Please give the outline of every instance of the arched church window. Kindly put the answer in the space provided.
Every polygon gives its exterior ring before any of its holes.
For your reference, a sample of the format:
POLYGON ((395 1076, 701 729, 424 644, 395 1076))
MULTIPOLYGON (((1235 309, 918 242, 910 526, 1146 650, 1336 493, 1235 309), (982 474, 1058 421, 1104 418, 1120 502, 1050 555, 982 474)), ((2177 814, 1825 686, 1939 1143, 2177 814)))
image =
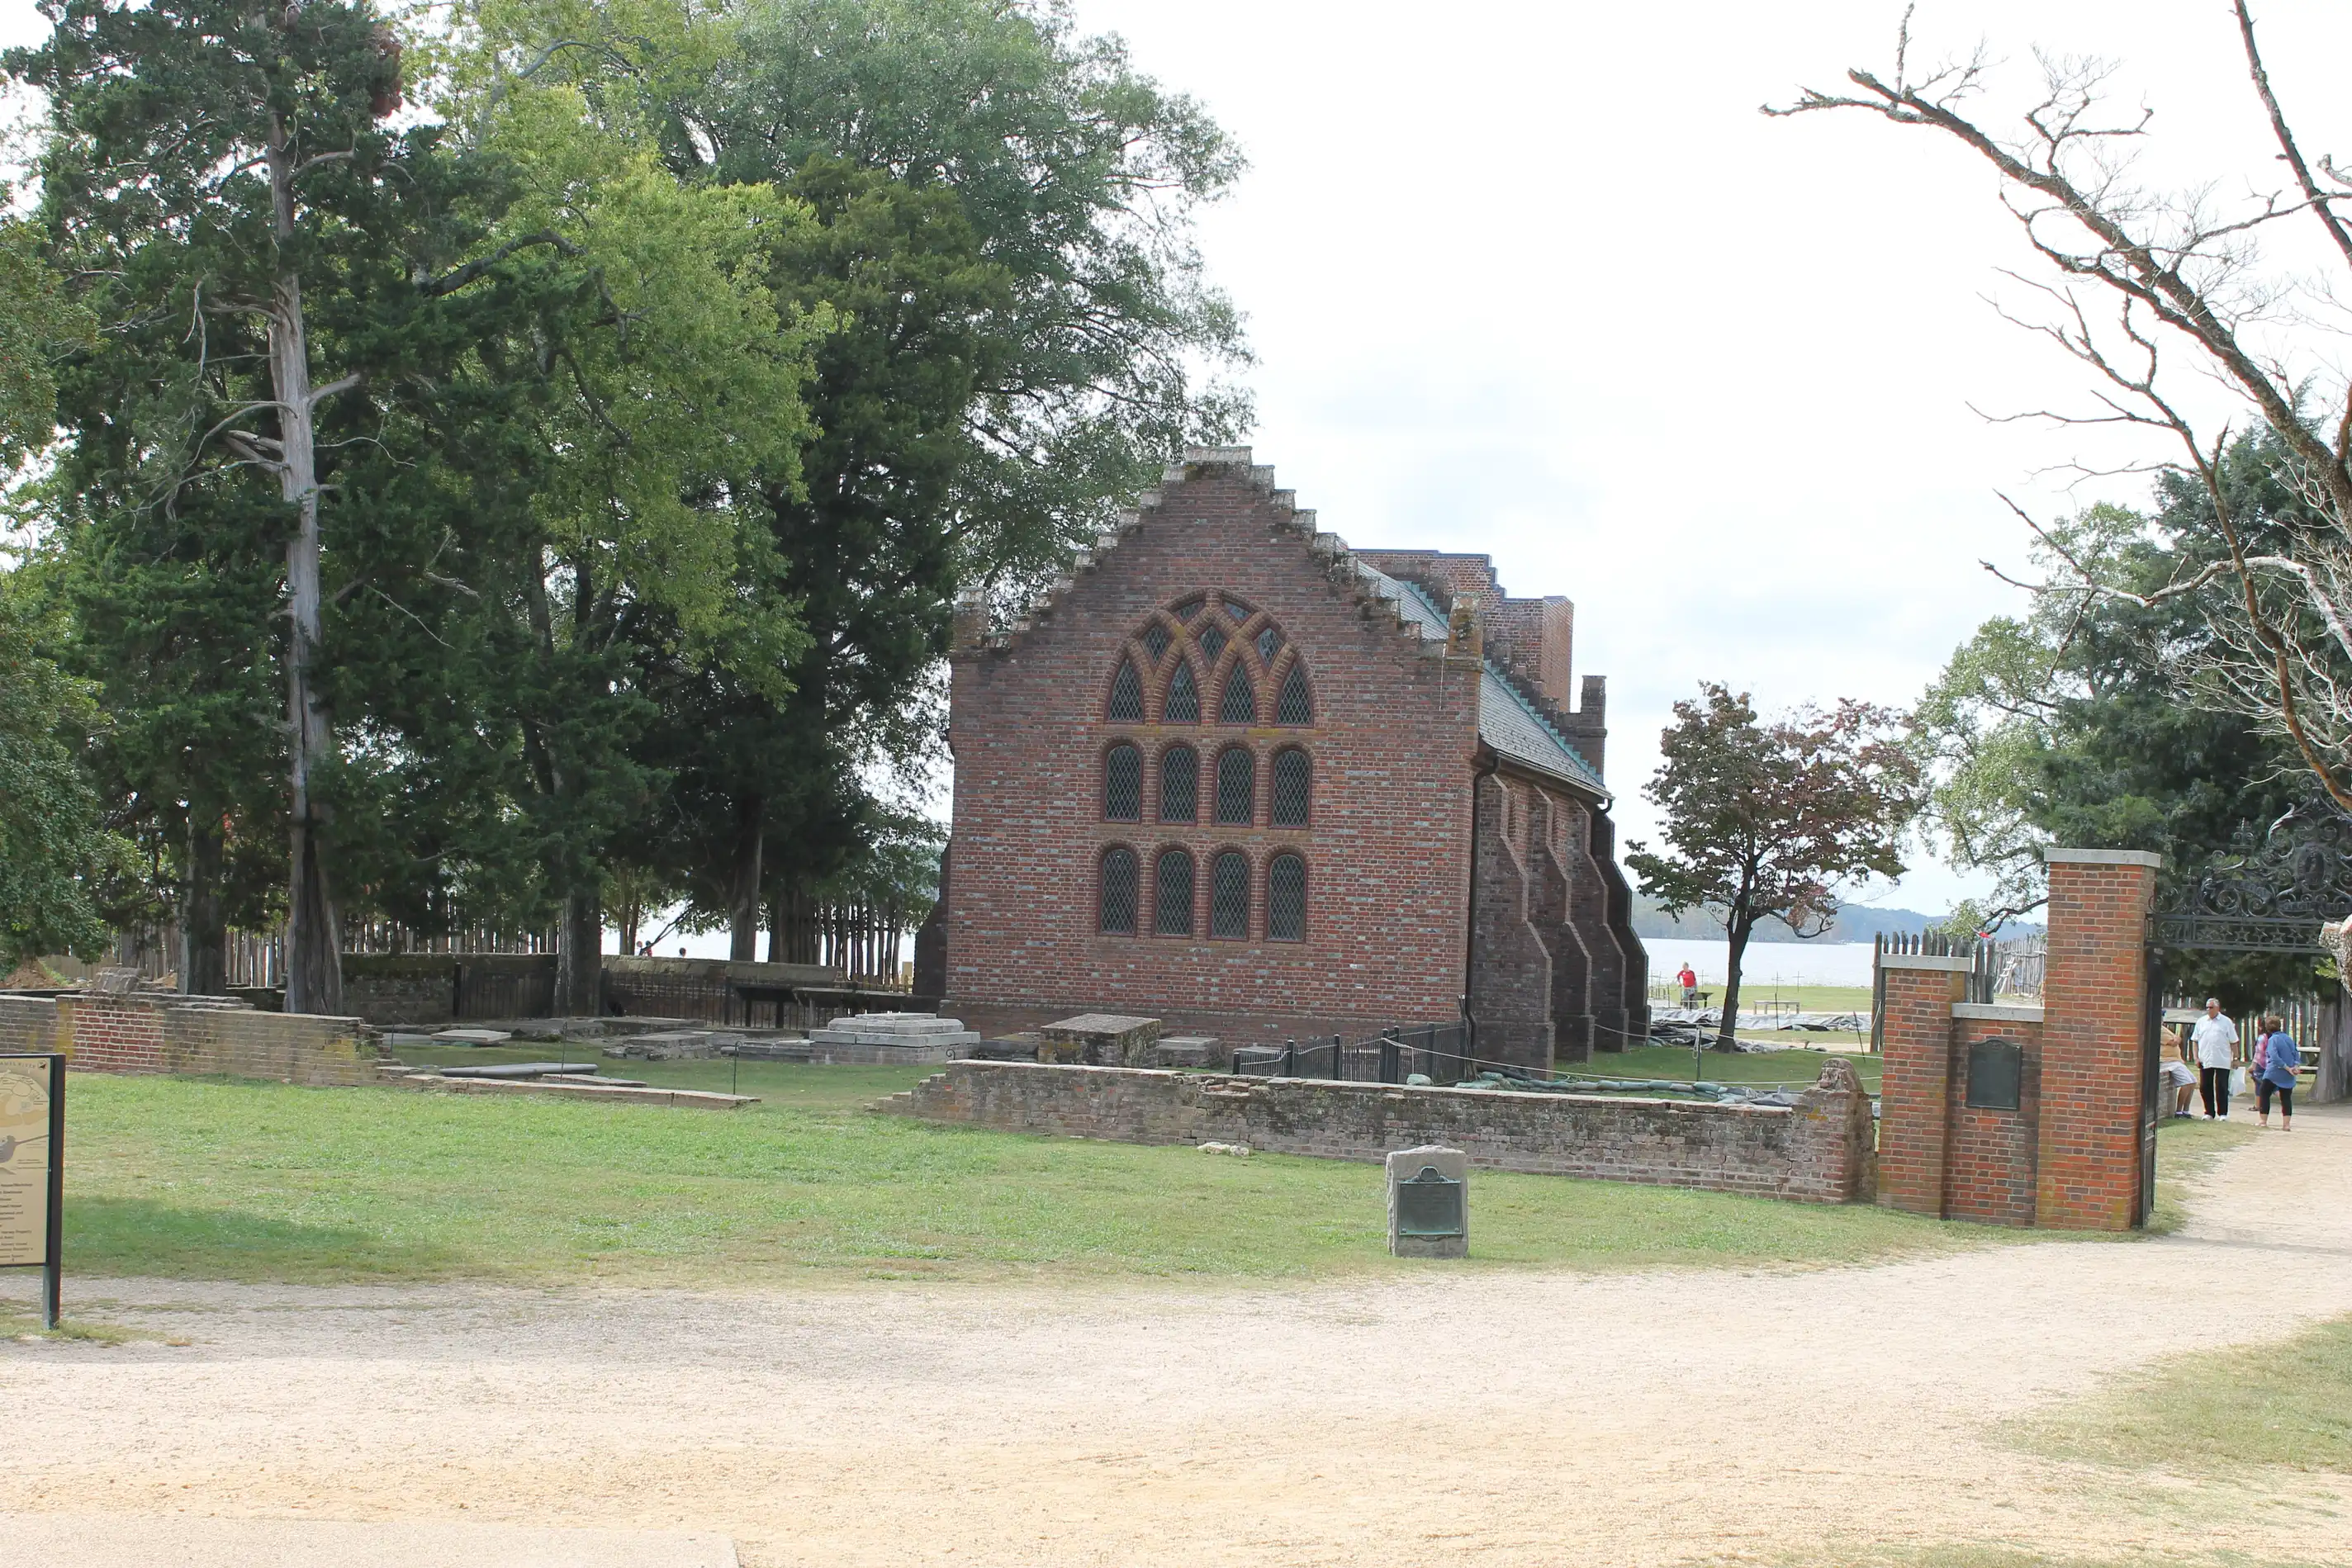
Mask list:
POLYGON ((1213 664, 1226 644, 1226 638, 1223 631, 1213 623, 1199 634, 1197 641, 1204 654, 1213 664))
POLYGON ((1176 606, 1172 612, 1180 621, 1188 623, 1200 612, 1203 606, 1204 601, 1202 597, 1197 596, 1176 606))
POLYGON ((1303 859, 1296 853, 1286 852, 1276 856, 1269 862, 1267 876, 1267 936, 1270 940, 1303 941, 1305 933, 1306 893, 1306 870, 1303 859))
POLYGON ((1189 661, 1180 661, 1162 705, 1162 721, 1169 723, 1197 723, 1200 718, 1200 702, 1197 684, 1189 661))
POLYGON ((1210 936, 1219 939, 1246 939, 1249 932, 1250 873, 1246 856, 1237 852, 1229 851, 1219 853, 1213 862, 1210 936))
POLYGON ((1154 932, 1160 936, 1189 936, 1192 933, 1194 892, 1194 863, 1191 853, 1179 848, 1163 852, 1158 859, 1156 873, 1154 932))
POLYGON ((1179 745, 1162 753, 1159 818, 1162 822, 1192 822, 1196 821, 1199 772, 1198 756, 1191 747, 1179 745))
POLYGON ((1143 715, 1140 680, 1131 663, 1122 660, 1114 674, 1106 717, 1112 722, 1142 722, 1143 715))
POLYGON ((1222 724, 1252 726, 1256 721, 1256 706, 1254 691, 1246 673, 1237 663, 1229 674, 1220 704, 1219 719, 1222 724))
POLYGON ((1113 746, 1106 754, 1104 781, 1104 816, 1110 821, 1133 821, 1140 818, 1141 753, 1133 744, 1122 743, 1113 746))
POLYGON ((1098 929, 1104 934, 1133 936, 1136 932, 1138 906, 1138 860, 1132 850, 1115 847, 1105 853, 1100 862, 1098 898, 1098 929))
POLYGON ((1215 822, 1224 825, 1248 825, 1254 821, 1255 795, 1255 758, 1249 748, 1236 746, 1223 752, 1217 759, 1216 777, 1215 822))
POLYGON ((1165 627, 1156 622, 1147 628, 1142 640, 1149 655, 1155 664, 1161 658, 1170 643, 1170 635, 1165 627))
POLYGON ((1277 701, 1277 723, 1286 726, 1304 726, 1312 723, 1312 703, 1302 664, 1293 662, 1281 685, 1277 701))
POLYGON ((1281 635, 1269 624, 1260 630, 1255 641, 1262 661, 1270 665, 1281 644, 1281 635))
POLYGON ((1306 827, 1309 821, 1311 765, 1307 753, 1293 747, 1277 752, 1273 759, 1271 820, 1275 827, 1306 827))

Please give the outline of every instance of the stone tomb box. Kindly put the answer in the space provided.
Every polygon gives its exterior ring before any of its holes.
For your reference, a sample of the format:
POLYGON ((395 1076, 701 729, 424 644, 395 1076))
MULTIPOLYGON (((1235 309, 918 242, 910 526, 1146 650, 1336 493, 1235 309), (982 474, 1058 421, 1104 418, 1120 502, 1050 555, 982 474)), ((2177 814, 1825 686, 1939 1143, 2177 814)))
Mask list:
POLYGON ((1425 1145, 1387 1154, 1385 1160, 1390 1253, 1397 1257, 1462 1258, 1467 1255, 1467 1155, 1463 1150, 1438 1145, 1425 1145))
POLYGON ((1040 1062, 1120 1067, 1146 1065, 1146 1059, 1161 1034, 1162 1021, 1155 1018, 1089 1013, 1046 1024, 1042 1028, 1038 1056, 1040 1062))

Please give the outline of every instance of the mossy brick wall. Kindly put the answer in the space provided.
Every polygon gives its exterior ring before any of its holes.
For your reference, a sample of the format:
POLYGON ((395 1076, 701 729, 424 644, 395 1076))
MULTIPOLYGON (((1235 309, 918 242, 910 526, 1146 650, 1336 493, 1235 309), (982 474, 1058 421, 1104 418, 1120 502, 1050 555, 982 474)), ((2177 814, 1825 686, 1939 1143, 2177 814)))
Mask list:
POLYGON ((68 994, 53 997, 0 995, 0 1049, 62 1051, 74 1070, 122 1073, 239 1076, 316 1085, 362 1084, 374 1082, 381 1053, 359 1019, 265 1012, 165 997, 68 994))
POLYGON ((1842 1202, 1866 1197, 1872 1176, 1870 1103, 1848 1064, 1837 1061, 1792 1108, 1477 1091, 973 1061, 958 1062, 879 1108, 935 1122, 1140 1144, 1244 1143, 1260 1151, 1372 1162, 1396 1149, 1436 1143, 1463 1149, 1474 1165, 1490 1168, 1711 1189, 1804 1201, 1842 1202))

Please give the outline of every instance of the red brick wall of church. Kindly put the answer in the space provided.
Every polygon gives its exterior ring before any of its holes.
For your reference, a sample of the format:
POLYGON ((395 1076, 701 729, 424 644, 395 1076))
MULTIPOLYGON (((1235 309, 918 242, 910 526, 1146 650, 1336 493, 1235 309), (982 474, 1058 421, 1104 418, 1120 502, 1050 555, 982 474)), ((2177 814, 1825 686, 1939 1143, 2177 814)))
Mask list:
POLYGON ((1141 1013, 1228 1037, 1266 1039, 1454 1018, 1461 986, 1477 683, 1474 664, 1423 655, 1385 613, 1369 613, 1292 520, 1289 500, 1242 466, 1197 466, 1055 601, 1049 614, 1003 649, 959 652, 954 661, 950 735, 956 770, 945 1010, 992 1030, 1090 1009, 1141 1013), (1227 591, 1270 613, 1307 663, 1316 706, 1311 727, 1220 725, 1213 683, 1202 690, 1204 723, 1183 725, 1111 724, 1103 716, 1119 653, 1153 610, 1205 589, 1227 591), (1133 848, 1142 864, 1139 936, 1097 932, 1097 863, 1109 845, 1133 848), (1156 855, 1170 845, 1190 849, 1197 866, 1192 936, 1150 935, 1156 855), (1248 939, 1208 939, 1212 856, 1230 847, 1247 855, 1253 876, 1248 939), (1159 751, 1181 737, 1202 757, 1202 821, 1181 826, 1156 822, 1159 751), (1267 861, 1283 849, 1300 852, 1308 867, 1306 940, 1265 937, 1267 861), (1233 741, 1256 754, 1257 798, 1252 827, 1210 824, 1215 753, 1233 741), (1301 830, 1269 826, 1272 753, 1300 743, 1313 758, 1312 825, 1301 830), (1145 753, 1142 821, 1104 821, 1102 768, 1106 748, 1124 737, 1145 753))

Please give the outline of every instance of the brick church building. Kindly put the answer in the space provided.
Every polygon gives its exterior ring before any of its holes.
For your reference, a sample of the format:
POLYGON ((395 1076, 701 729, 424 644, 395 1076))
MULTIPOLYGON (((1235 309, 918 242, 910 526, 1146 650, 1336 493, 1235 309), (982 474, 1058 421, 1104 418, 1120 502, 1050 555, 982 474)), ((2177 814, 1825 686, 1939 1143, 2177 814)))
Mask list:
POLYGON ((1603 775, 1603 680, 1588 674, 1571 708, 1572 605, 1564 598, 1507 599, 1486 557, 1418 550, 1350 550, 1241 450, 1196 450, 1008 630, 991 631, 984 604, 967 601, 957 619, 949 735, 955 767, 952 831, 941 902, 919 943, 917 989, 991 1033, 1091 1009, 1160 1017, 1169 1030, 1248 1043, 1473 1019, 1477 1056, 1539 1068, 1612 1049, 1646 1033, 1646 962, 1630 925, 1631 891, 1616 862, 1603 775))

